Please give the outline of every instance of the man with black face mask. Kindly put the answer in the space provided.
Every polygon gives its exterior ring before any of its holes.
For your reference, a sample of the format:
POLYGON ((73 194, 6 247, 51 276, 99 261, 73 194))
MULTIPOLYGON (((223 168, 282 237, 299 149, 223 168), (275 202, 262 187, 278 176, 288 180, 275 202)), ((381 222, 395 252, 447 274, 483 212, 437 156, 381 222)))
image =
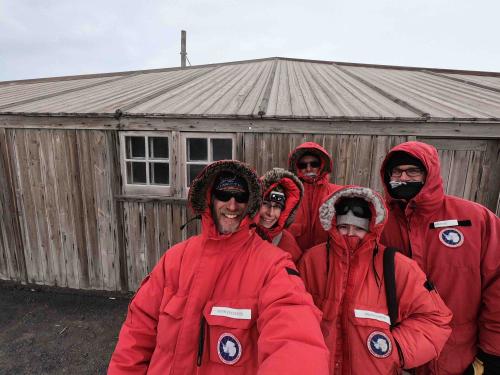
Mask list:
POLYGON ((380 239, 384 245, 397 248, 416 261, 439 292, 446 304, 453 311, 452 333, 438 360, 419 368, 416 374, 445 374, 449 375, 474 374, 500 374, 500 219, 486 208, 476 203, 444 193, 437 150, 432 146, 419 142, 406 142, 395 147, 390 151, 382 165, 381 172, 390 216, 380 239))

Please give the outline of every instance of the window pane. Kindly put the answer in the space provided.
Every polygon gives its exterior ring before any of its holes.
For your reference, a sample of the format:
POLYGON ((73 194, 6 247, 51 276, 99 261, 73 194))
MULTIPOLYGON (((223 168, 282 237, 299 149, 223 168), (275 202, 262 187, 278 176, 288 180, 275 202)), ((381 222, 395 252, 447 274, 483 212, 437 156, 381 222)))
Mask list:
POLYGON ((155 184, 168 185, 169 183, 169 164, 167 163, 150 163, 150 178, 151 184, 155 184))
POLYGON ((149 154, 150 158, 161 159, 169 159, 168 138, 166 137, 149 137, 149 154))
POLYGON ((214 161, 228 159, 232 159, 232 139, 212 139, 212 153, 213 155, 212 160, 214 161))
POLYGON ((130 184, 145 184, 146 182, 146 163, 142 162, 127 162, 127 182, 130 184))
POLYGON ((145 156, 145 138, 143 137, 137 137, 133 136, 135 137, 126 137, 126 154, 127 158, 144 158, 145 156))
POLYGON ((188 186, 190 186, 193 179, 194 180, 197 176, 203 169, 206 165, 192 164, 191 164, 187 166, 188 172, 188 186))
POLYGON ((187 138, 187 161, 208 161, 208 154, 207 139, 203 138, 187 138))

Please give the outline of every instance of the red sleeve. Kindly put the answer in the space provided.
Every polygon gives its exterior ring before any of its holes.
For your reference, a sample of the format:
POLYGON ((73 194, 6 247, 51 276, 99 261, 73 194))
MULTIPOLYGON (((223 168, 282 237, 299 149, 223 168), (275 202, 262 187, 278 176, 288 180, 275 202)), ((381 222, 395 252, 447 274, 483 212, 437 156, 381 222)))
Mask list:
POLYGON ((281 258, 271 270, 270 275, 259 296, 259 317, 257 321, 257 326, 260 334, 258 342, 259 375, 270 374, 310 374, 325 375, 329 373, 328 361, 329 355, 320 329, 321 313, 314 305, 311 296, 306 292, 302 281, 290 260, 281 258))
POLYGON ((412 368, 422 365, 438 357, 452 331, 449 325, 452 318, 452 313, 446 306, 436 290, 427 282, 425 274, 421 271, 416 262, 398 253, 395 260, 397 297, 399 302, 399 324, 391 331, 399 347, 404 360, 403 368, 412 368))
POLYGON ((116 347, 111 359, 108 370, 108 375, 129 374, 146 374, 156 343, 156 330, 158 321, 160 305, 162 300, 166 277, 166 264, 167 254, 175 248, 171 248, 163 256, 150 274, 144 280, 130 303, 126 319, 121 329, 116 347))
POLYGON ((279 248, 291 254, 293 262, 297 264, 302 255, 302 250, 301 250, 292 234, 286 229, 282 231, 282 237, 278 245, 279 248))
POLYGON ((500 356, 500 246, 499 242, 500 238, 500 219, 484 208, 484 212, 486 217, 482 235, 481 262, 481 279, 482 283, 481 308, 479 318, 479 347, 485 352, 492 355, 500 356))

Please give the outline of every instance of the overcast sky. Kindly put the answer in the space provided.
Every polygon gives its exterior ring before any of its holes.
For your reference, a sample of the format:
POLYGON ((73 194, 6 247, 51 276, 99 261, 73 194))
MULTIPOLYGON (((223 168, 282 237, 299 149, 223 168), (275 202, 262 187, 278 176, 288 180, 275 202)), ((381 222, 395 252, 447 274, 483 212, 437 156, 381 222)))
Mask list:
POLYGON ((188 57, 192 65, 279 56, 295 58, 396 65, 493 71, 500 72, 500 0, 494 0, 252 0, 25 0, 0 0, 0 81, 19 79, 180 66, 180 30, 187 30, 188 57))

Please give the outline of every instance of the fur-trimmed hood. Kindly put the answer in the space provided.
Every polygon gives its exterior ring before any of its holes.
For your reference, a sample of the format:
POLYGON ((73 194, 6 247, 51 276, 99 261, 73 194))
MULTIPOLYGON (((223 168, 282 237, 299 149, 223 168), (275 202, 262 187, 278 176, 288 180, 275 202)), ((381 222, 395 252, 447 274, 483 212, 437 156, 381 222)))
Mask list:
MULTIPOLYGON (((305 142, 297 147, 289 154, 288 161, 288 169, 293 173, 300 177, 299 178, 303 179, 299 174, 297 168, 297 164, 300 159, 306 154, 310 154, 315 155, 319 157, 321 162, 320 173, 318 177, 314 180, 321 180, 328 176, 332 172, 333 168, 333 162, 331 157, 329 153, 323 147, 316 143, 312 142, 305 142)), ((317 182, 315 181, 309 181, 305 180, 305 182, 317 182)))
POLYGON ((249 216, 252 217, 258 212, 261 204, 261 190, 257 175, 250 166, 242 162, 234 160, 222 160, 213 163, 204 168, 192 182, 189 193, 188 200, 193 212, 200 215, 206 214, 210 214, 211 196, 212 187, 215 180, 218 175, 223 172, 231 172, 243 178, 247 183, 249 191, 249 199, 247 211, 249 216))
POLYGON ((300 205, 304 192, 304 188, 302 183, 296 175, 282 168, 273 168, 265 173, 260 179, 263 194, 262 195, 264 198, 276 185, 281 185, 284 189, 284 193, 286 197, 285 207, 282 211, 276 227, 281 231, 281 230, 290 226, 293 222, 297 211, 300 205))
POLYGON ((336 217, 335 204, 340 200, 344 198, 362 198, 368 203, 372 212, 372 217, 370 220, 370 232, 367 236, 371 234, 378 240, 382 232, 384 226, 387 220, 388 212, 383 199, 378 193, 371 189, 366 187, 352 186, 346 186, 330 195, 321 206, 319 210, 320 222, 325 231, 338 233, 336 229, 336 217))

